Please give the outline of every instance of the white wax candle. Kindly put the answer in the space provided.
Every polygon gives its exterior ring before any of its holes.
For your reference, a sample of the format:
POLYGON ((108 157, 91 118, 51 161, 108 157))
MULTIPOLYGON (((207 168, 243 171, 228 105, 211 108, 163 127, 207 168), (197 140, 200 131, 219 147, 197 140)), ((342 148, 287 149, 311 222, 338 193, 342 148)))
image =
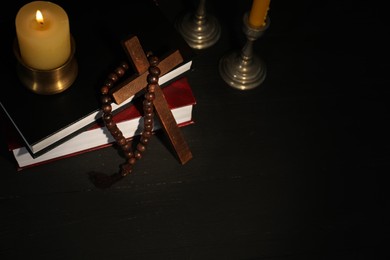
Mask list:
POLYGON ((46 1, 34 1, 23 6, 17 13, 15 21, 17 38, 21 57, 24 63, 32 68, 40 70, 48 70, 57 68, 64 64, 68 59, 71 53, 71 40, 68 17, 66 12, 59 5, 46 1), (43 21, 38 21, 36 15, 38 10, 42 13, 43 21))

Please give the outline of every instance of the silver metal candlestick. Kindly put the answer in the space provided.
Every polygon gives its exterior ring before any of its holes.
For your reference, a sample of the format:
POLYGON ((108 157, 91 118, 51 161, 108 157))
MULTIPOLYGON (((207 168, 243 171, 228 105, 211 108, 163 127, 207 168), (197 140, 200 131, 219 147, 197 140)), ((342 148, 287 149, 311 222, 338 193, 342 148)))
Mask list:
POLYGON ((209 47, 213 45, 217 42, 220 37, 221 31, 219 21, 212 15, 206 12, 205 4, 205 0, 200 0, 196 12, 190 12, 183 15, 179 17, 176 21, 176 27, 191 48, 198 49, 204 49, 209 47))
POLYGON ((266 66, 263 60, 258 57, 253 51, 253 42, 262 36, 269 26, 270 22, 269 16, 267 17, 265 26, 257 28, 250 27, 248 23, 248 13, 245 13, 243 17, 243 30, 247 40, 241 51, 237 51, 231 52, 222 57, 219 63, 219 72, 224 81, 232 87, 241 90, 248 90, 259 86, 264 80, 266 76, 266 66))

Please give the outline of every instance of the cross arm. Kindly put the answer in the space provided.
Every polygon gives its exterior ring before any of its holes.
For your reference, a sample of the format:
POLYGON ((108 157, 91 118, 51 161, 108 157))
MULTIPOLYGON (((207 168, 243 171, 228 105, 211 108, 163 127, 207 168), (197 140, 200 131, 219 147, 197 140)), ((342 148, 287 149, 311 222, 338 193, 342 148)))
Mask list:
MULTIPOLYGON (((115 103, 119 104, 123 102, 140 91, 147 86, 147 78, 148 72, 147 70, 140 75, 136 75, 135 77, 131 77, 122 82, 112 89, 111 94, 113 98, 115 103)), ((183 62, 183 58, 179 51, 175 49, 175 51, 159 62, 159 66, 161 73, 160 77, 170 71, 179 64, 183 62)))

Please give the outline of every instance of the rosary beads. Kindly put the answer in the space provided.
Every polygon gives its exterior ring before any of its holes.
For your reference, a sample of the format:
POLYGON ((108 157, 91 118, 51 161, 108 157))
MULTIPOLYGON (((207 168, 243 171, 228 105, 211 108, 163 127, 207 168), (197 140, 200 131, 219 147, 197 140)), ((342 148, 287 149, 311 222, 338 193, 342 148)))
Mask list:
POLYGON ((148 53, 147 56, 149 63, 149 73, 147 77, 147 91, 144 95, 143 106, 143 130, 138 144, 133 148, 132 143, 126 139, 121 131, 117 126, 113 119, 111 102, 112 104, 112 99, 109 93, 109 89, 113 87, 116 82, 125 74, 129 67, 127 63, 123 62, 113 72, 109 74, 107 79, 101 90, 101 109, 103 113, 102 118, 106 127, 115 140, 115 141, 120 147, 126 158, 126 162, 121 166, 120 177, 126 176, 132 172, 135 163, 142 158, 142 154, 146 149, 146 147, 152 135, 154 120, 154 109, 153 102, 155 98, 154 89, 159 86, 158 84, 159 76, 161 72, 158 66, 159 62, 158 58, 150 53, 148 53))

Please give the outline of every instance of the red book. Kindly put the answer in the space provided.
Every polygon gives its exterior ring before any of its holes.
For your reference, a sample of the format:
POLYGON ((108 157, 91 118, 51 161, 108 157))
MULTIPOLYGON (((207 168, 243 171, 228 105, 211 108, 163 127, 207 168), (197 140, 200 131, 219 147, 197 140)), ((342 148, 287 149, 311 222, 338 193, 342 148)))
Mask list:
MULTIPOLYGON (((46 163, 76 155, 90 151, 104 148, 112 145, 114 140, 106 128, 101 120, 87 130, 62 143, 38 157, 33 158, 23 143, 15 128, 5 115, 1 112, 0 117, 5 138, 8 148, 14 155, 17 165, 18 170, 46 163)), ((194 123, 192 116, 192 111, 196 101, 190 86, 186 77, 182 77, 166 86, 162 90, 169 106, 176 120, 177 124, 181 127, 194 123)), ((126 138, 130 139, 140 134, 139 126, 143 125, 141 116, 142 106, 139 99, 132 101, 132 105, 128 106, 114 115, 114 120, 123 133, 126 138)), ((154 131, 159 130, 161 127, 157 119, 155 120, 154 131)))

